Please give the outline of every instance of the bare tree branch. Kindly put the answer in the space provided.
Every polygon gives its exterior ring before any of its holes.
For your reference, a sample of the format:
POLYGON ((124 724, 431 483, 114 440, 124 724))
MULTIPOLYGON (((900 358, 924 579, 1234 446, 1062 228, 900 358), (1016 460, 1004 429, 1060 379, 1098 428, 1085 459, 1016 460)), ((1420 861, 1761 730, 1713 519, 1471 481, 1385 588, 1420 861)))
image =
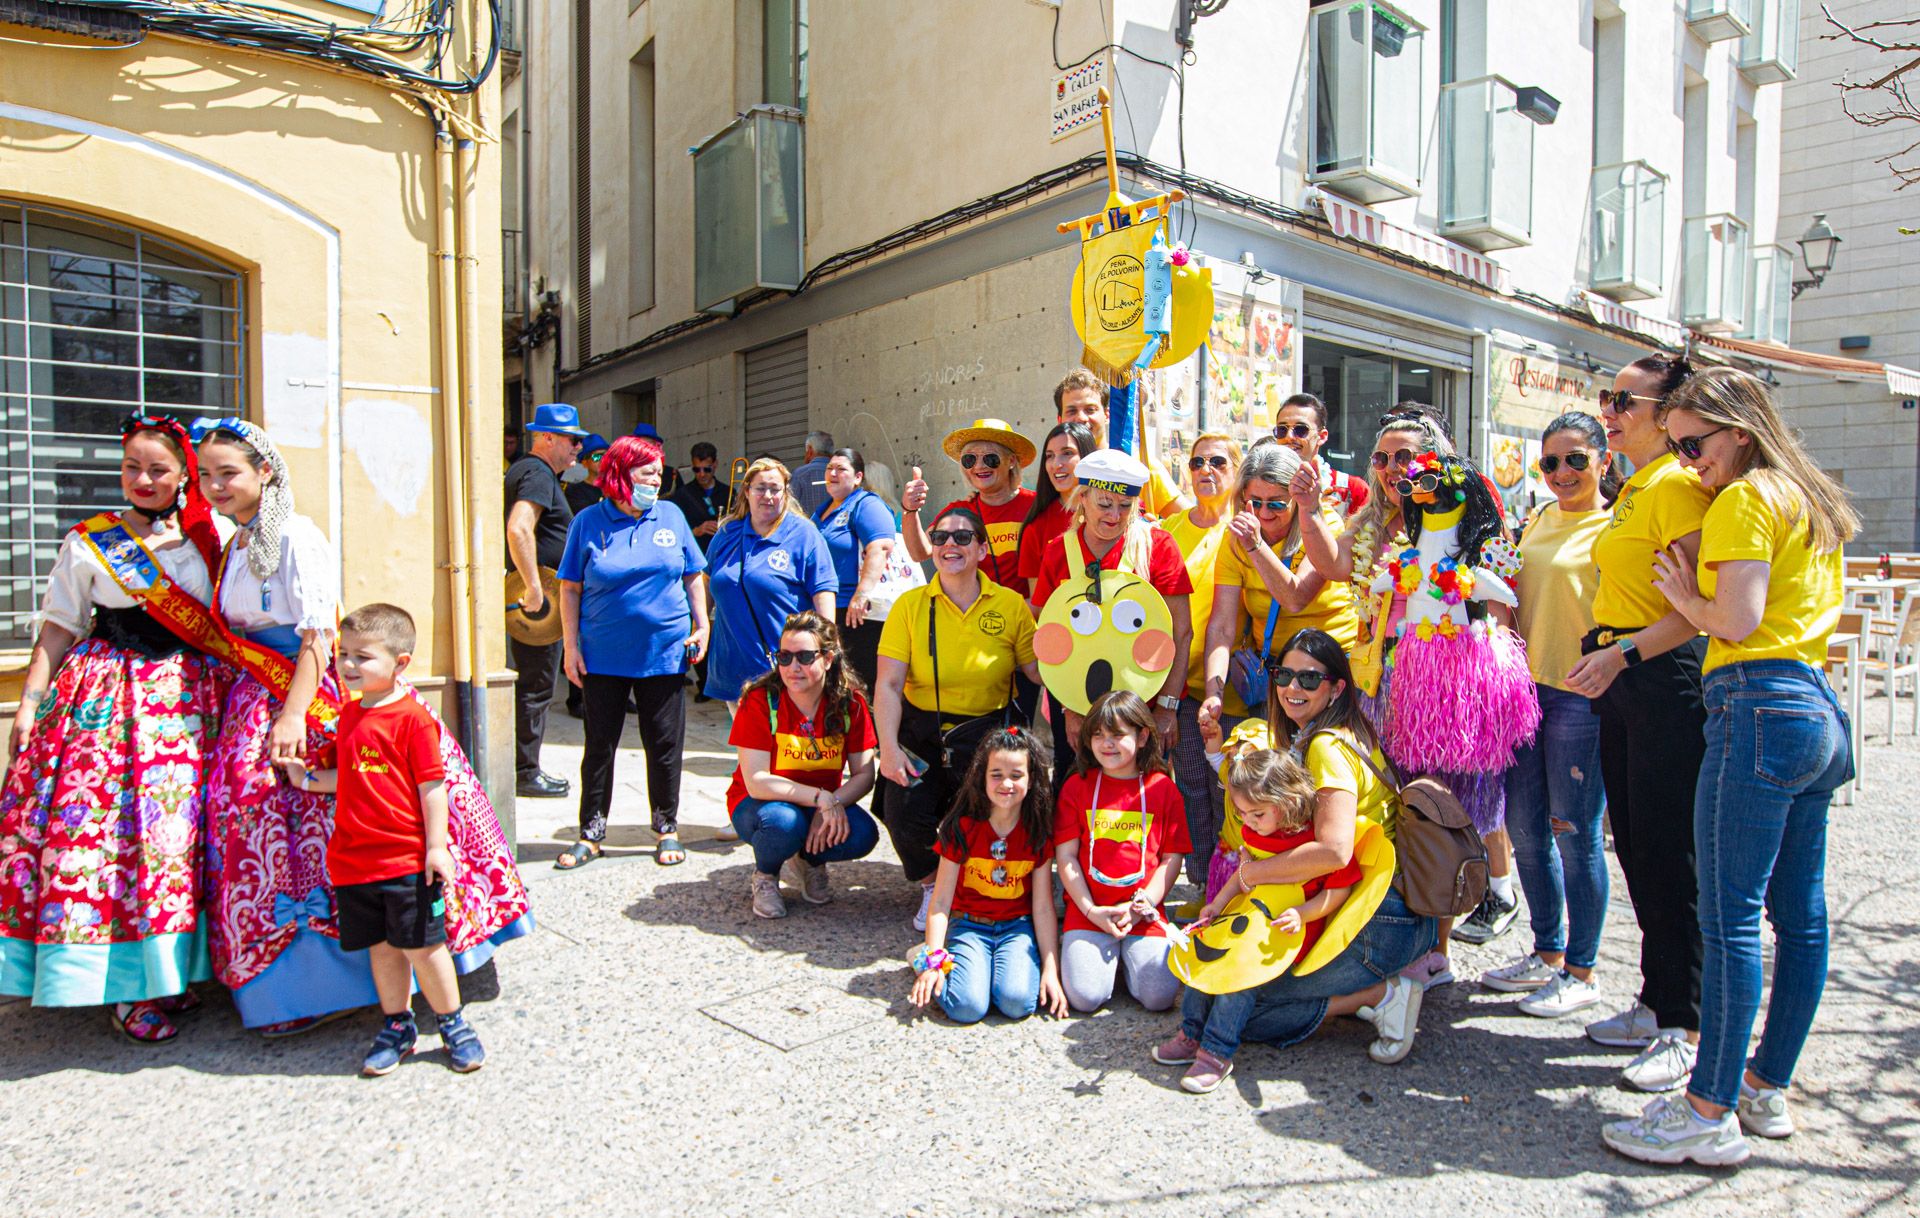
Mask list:
MULTIPOLYGON (((1878 54, 1901 56, 1905 61, 1865 82, 1853 79, 1853 69, 1849 69, 1836 84, 1843 110, 1856 124, 1873 129, 1902 123, 1920 125, 1920 111, 1909 90, 1909 75, 1920 71, 1920 17, 1868 22, 1852 27, 1835 17, 1829 4, 1822 3, 1822 13, 1834 31, 1821 35, 1823 40, 1845 40, 1874 49, 1878 54), (1866 31, 1899 31, 1892 40, 1875 37, 1866 31)), ((1903 148, 1875 159, 1877 163, 1886 165, 1897 181, 1897 191, 1920 183, 1920 138, 1903 148)))

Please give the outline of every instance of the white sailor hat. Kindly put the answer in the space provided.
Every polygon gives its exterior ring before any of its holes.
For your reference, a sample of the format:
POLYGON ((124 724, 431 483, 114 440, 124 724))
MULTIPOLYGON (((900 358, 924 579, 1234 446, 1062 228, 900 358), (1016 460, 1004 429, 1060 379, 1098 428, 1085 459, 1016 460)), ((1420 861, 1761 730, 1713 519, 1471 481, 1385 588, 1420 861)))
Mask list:
POLYGON ((1138 459, 1117 449, 1100 449, 1082 458, 1076 467, 1076 477, 1081 485, 1136 498, 1149 480, 1148 467, 1138 459))

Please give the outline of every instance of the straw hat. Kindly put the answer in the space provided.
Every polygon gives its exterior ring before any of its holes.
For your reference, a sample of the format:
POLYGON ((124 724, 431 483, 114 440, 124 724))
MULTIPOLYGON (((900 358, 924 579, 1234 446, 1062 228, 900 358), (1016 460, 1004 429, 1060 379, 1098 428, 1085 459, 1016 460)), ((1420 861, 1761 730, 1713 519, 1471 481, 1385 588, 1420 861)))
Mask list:
POLYGON ((563 623, 558 609, 559 585, 557 574, 550 568, 541 568, 538 574, 546 599, 542 611, 536 616, 529 616, 520 606, 526 590, 525 583, 517 570, 506 574, 503 596, 508 606, 506 613, 506 630, 512 638, 531 646, 545 646, 561 640, 563 632, 563 623))
POLYGON ((949 458, 958 461, 965 444, 983 440, 1000 445, 1013 452, 1015 461, 1022 467, 1029 466, 1034 462, 1037 452, 1035 445, 1028 439, 1015 431, 1003 420, 992 418, 975 419, 971 426, 958 429, 947 436, 943 442, 942 449, 949 458))

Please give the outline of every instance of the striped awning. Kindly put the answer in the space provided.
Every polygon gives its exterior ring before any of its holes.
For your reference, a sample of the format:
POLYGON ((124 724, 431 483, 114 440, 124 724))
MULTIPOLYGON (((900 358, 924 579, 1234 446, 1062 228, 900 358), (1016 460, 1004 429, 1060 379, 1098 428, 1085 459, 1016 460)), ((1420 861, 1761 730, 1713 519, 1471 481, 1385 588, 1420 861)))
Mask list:
POLYGON ((1776 344, 1699 333, 1696 338, 1699 345, 1728 353, 1743 361, 1787 371, 1823 376, 1834 380, 1869 384, 1884 383, 1890 395, 1897 397, 1920 397, 1920 372, 1894 365, 1800 350, 1776 344))
POLYGON ((1313 188, 1308 195, 1309 202, 1317 202, 1337 237, 1358 241, 1399 254, 1472 281, 1500 294, 1512 292, 1508 270, 1496 261, 1475 250, 1394 223, 1376 211, 1333 194, 1313 188))
POLYGON ((1688 331, 1684 325, 1667 319, 1655 317, 1624 306, 1590 291, 1581 291, 1580 296, 1581 302, 1593 318, 1600 323, 1638 333, 1665 346, 1680 349, 1686 346, 1688 331))

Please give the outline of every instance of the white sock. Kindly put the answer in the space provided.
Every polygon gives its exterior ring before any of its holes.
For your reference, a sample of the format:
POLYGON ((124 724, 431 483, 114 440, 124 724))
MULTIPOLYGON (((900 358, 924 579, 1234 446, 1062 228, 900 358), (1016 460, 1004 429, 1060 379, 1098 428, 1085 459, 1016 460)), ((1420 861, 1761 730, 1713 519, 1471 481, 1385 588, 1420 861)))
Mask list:
POLYGON ((1490 876, 1489 883, 1491 890, 1505 903, 1514 903, 1514 883, 1512 875, 1506 876, 1490 876))

